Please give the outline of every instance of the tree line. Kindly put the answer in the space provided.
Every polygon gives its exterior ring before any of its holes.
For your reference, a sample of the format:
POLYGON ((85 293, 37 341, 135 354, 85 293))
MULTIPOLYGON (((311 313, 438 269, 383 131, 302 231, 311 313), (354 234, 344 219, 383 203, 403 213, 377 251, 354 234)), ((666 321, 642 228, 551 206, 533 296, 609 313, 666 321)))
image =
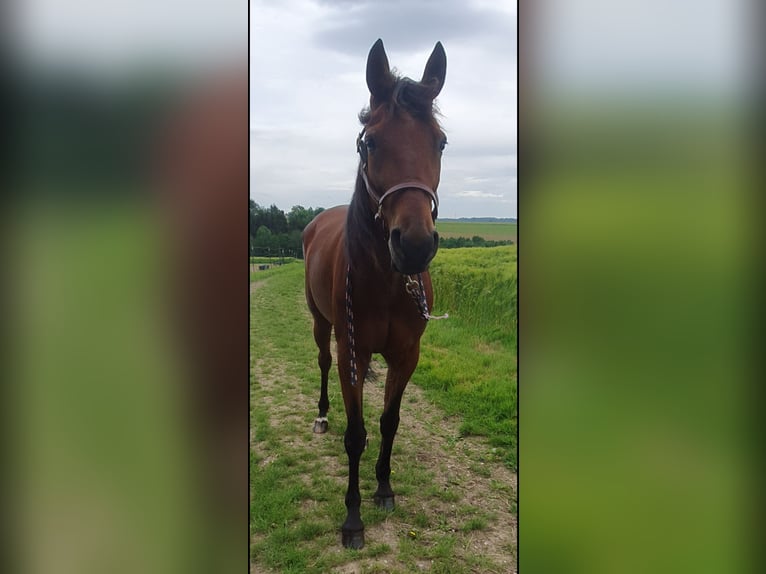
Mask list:
MULTIPOLYGON (((299 205, 293 206, 287 214, 275 205, 263 207, 250 198, 249 208, 250 256, 261 256, 268 255, 277 256, 281 255, 302 258, 302 252, 301 233, 306 226, 315 216, 325 210, 321 207, 307 208, 299 205)), ((441 238, 439 244, 441 248, 476 247, 490 247, 513 244, 511 240, 487 240, 477 235, 470 238, 465 237, 441 238)))
POLYGON ((302 257, 301 233, 307 224, 317 215, 322 212, 324 208, 308 208, 298 205, 294 206, 287 214, 275 205, 263 207, 250 198, 249 208, 250 255, 259 256, 269 254, 278 255, 282 254, 297 257, 302 257))
POLYGON ((479 236, 474 236, 470 238, 464 237, 460 237, 440 238, 439 243, 439 248, 483 247, 493 247, 513 244, 513 240, 487 240, 479 236))

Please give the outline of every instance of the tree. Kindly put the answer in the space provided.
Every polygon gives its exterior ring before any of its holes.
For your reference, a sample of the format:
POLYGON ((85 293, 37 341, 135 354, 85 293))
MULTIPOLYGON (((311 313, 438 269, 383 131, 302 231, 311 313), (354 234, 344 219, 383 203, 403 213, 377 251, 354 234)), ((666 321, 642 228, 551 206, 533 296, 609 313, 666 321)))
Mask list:
POLYGON ((269 228, 262 224, 257 230, 255 235, 254 242, 254 247, 264 248, 273 246, 273 235, 269 228))
POLYGON ((294 249, 302 252, 302 248, 301 233, 299 230, 292 230, 289 234, 289 238, 287 246, 291 249, 294 249))
POLYGON ((265 210, 254 201, 255 200, 249 199, 249 224, 250 234, 254 236, 258 228, 266 223, 265 219, 265 210))
POLYGON ((295 205, 287 215, 288 227, 290 231, 302 231, 311 220, 313 217, 313 213, 311 209, 307 209, 300 205, 295 205))
POLYGON ((303 230, 313 218, 324 210, 324 208, 306 208, 300 205, 293 206, 291 210, 287 215, 275 205, 271 205, 268 209, 257 204, 254 200, 249 199, 249 222, 250 250, 253 255, 263 254, 269 248, 274 255, 281 250, 286 253, 290 252, 297 257, 302 257, 302 249, 301 234, 303 230))
POLYGON ((283 211, 273 204, 272 204, 265 213, 265 224, 273 234, 278 234, 287 233, 288 227, 287 219, 283 211))

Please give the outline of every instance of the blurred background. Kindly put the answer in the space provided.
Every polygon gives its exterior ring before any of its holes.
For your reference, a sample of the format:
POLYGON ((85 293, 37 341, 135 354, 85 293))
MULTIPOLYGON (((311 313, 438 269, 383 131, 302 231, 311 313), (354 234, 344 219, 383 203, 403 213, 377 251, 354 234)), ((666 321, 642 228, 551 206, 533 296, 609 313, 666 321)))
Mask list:
MULTIPOLYGON (((243 262, 247 252, 247 2, 18 0, 2 5, 4 119, 2 237, 3 412, 5 460, 1 470, 5 572, 233 572, 247 567, 248 282, 243 262)), ((753 551, 763 538, 756 448, 756 314, 761 251, 757 173, 764 150, 756 145, 755 127, 762 121, 763 53, 756 0, 641 1, 540 0, 519 5, 519 231, 524 237, 520 251, 519 568, 524 572, 742 572, 755 569, 753 551)))
POLYGON ((20 0, 4 4, 2 22, 6 132, 2 211, 3 313, 6 380, 2 405, 8 447, 2 471, 3 518, 8 572, 230 572, 246 570, 248 557, 248 368, 247 213, 247 62, 248 6, 247 2, 43 0, 20 0))
POLYGON ((763 538, 755 435, 756 337, 757 282, 762 259, 760 187, 754 178, 764 150, 756 146, 755 127, 762 117, 763 53, 755 23, 763 6, 749 0, 651 1, 546 0, 520 4, 520 104, 519 233, 523 237, 519 257, 520 344, 519 379, 519 568, 521 572, 613 573, 644 572, 751 572, 763 538))

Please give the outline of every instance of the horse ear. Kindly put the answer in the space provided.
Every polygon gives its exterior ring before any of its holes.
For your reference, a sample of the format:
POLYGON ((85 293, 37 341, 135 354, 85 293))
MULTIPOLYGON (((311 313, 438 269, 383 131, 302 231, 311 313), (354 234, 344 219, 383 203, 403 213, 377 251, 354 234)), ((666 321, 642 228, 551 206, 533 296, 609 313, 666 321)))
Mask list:
POLYGON ((440 92, 444 84, 446 73, 446 55, 441 42, 437 42, 433 51, 426 64, 421 83, 432 87, 433 93, 432 98, 436 98, 440 92))
POLYGON ((382 40, 378 39, 374 44, 371 49, 368 56, 366 74, 366 79, 368 87, 373 99, 379 102, 385 101, 390 96, 394 86, 394 79, 391 73, 388 60, 385 51, 382 40))

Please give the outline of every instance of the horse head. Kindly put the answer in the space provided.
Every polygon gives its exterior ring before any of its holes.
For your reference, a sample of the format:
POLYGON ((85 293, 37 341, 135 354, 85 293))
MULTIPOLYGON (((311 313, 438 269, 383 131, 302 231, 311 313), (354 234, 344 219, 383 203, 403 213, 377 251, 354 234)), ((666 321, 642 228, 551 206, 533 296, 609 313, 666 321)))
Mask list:
POLYGON ((440 180, 441 158, 446 142, 446 137, 436 118, 433 103, 443 86, 446 72, 446 55, 440 42, 436 44, 428 60, 421 81, 398 77, 391 72, 382 41, 378 40, 372 47, 368 55, 366 79, 370 94, 370 107, 359 116, 364 126, 357 143, 360 156, 360 173, 368 193, 371 208, 383 225, 393 268, 404 274, 415 274, 426 270, 438 248, 438 234, 435 229, 438 206, 437 188, 440 180))

